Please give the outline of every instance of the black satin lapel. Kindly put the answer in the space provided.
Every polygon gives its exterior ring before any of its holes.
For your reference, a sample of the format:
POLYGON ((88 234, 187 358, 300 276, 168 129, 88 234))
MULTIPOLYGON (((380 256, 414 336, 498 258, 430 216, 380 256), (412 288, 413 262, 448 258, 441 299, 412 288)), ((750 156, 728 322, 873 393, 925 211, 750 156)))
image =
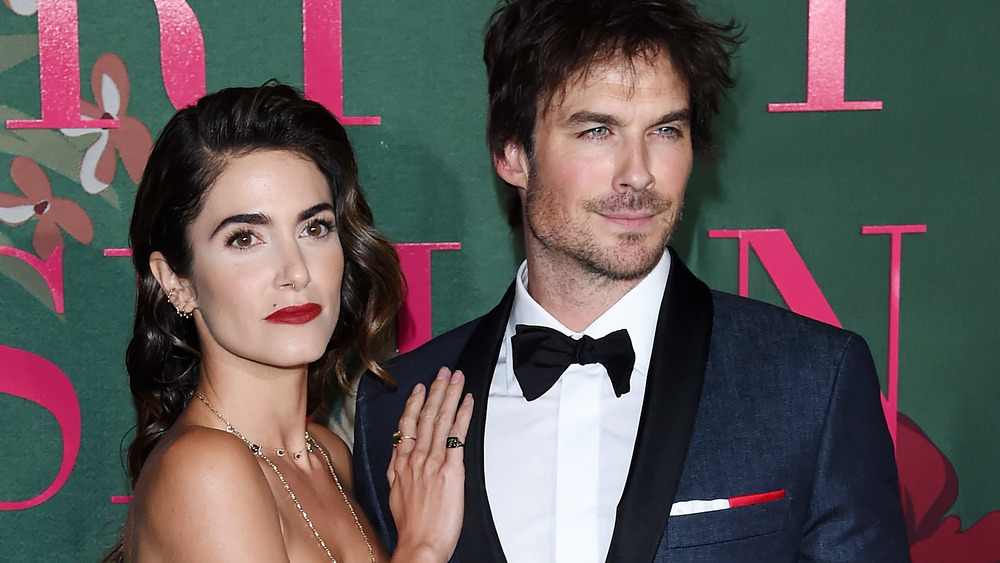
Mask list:
POLYGON ((607 559, 609 563, 630 563, 653 561, 665 531, 670 509, 675 497, 692 433, 703 384, 708 358, 713 316, 712 294, 708 287, 694 276, 671 249, 671 269, 661 305, 652 352, 636 442, 623 494, 617 508, 615 526, 607 559))
POLYGON ((499 304, 485 315, 473 331, 454 368, 462 371, 466 376, 465 390, 473 395, 474 409, 465 445, 466 484, 465 489, 465 516, 461 536, 457 547, 455 560, 467 563, 505 563, 506 559, 503 554, 490 509, 485 484, 484 459, 484 435, 488 394, 514 299, 515 290, 513 283, 499 304))

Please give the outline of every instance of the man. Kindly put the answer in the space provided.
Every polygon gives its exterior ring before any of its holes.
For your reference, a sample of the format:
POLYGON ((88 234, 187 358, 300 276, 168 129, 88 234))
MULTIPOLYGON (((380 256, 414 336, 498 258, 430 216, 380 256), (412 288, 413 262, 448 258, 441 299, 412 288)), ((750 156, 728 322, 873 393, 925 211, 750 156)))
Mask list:
POLYGON ((878 382, 867 346, 858 336, 761 303, 708 290, 666 245, 679 217, 694 152, 710 152, 709 122, 724 88, 730 87, 729 60, 740 39, 734 26, 707 22, 685 0, 507 0, 492 17, 485 48, 490 98, 488 134, 496 171, 512 188, 511 222, 524 227, 526 260, 500 304, 485 315, 390 363, 399 390, 384 389, 367 377, 359 388, 354 459, 358 498, 391 546, 395 534, 388 509, 385 476, 395 424, 409 390, 418 382, 430 382, 441 364, 464 372, 476 405, 466 444, 466 515, 455 561, 908 561, 891 440, 881 413, 878 382))

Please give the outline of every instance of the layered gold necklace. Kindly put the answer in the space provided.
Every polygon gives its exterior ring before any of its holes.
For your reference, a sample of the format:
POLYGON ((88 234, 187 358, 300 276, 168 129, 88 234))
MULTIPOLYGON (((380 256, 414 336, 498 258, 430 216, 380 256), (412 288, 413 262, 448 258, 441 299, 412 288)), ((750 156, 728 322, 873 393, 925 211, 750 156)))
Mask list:
MULTIPOLYGON (((333 563, 337 563, 325 541, 317 530, 283 475, 275 463, 265 455, 260 445, 249 440, 230 423, 200 391, 195 394, 226 426, 226 431, 240 438, 249 448, 254 455, 260 458, 271 467, 318 542, 333 563)), ((311 453, 315 450, 321 454, 338 490, 343 498, 359 530, 367 548, 372 563, 376 563, 373 548, 362 525, 355 509, 349 499, 333 467, 330 457, 323 447, 305 431, 306 448, 293 454, 294 459, 300 459, 306 452, 311 453)), ((284 457, 286 449, 278 447, 274 452, 280 457, 284 457)))

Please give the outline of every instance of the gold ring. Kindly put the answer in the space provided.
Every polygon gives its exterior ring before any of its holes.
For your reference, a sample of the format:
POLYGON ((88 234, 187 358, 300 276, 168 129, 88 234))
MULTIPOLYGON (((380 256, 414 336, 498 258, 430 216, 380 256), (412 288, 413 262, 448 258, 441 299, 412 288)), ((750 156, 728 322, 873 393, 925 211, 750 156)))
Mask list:
POLYGON ((397 430, 397 431, 393 433, 392 438, 393 447, 397 446, 405 439, 409 439, 416 440, 416 437, 404 434, 401 430, 397 430))

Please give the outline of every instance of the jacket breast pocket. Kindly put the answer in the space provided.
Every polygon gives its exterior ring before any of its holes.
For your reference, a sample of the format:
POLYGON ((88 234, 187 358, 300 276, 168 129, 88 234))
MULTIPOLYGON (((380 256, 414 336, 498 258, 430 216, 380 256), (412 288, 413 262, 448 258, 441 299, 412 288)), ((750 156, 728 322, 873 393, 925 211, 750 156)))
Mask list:
POLYGON ((667 540, 669 548, 683 548, 743 540, 781 532, 785 527, 787 521, 791 498, 787 497, 774 501, 716 511, 674 516, 669 518, 667 528, 667 540))

